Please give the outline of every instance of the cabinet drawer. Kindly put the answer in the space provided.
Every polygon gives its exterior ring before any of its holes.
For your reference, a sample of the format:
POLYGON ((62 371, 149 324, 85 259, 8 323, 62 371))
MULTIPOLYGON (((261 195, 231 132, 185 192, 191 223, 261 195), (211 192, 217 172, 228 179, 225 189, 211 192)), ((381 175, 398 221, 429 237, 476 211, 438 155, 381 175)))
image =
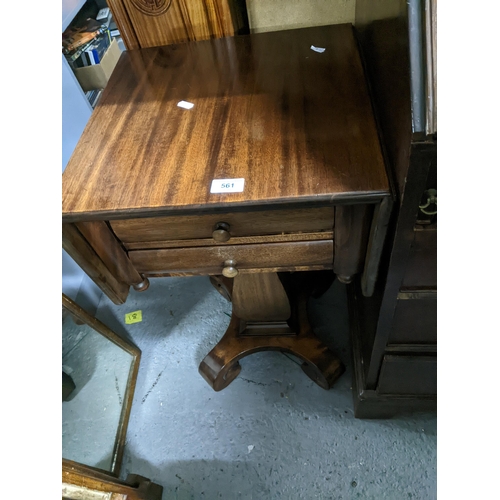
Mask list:
POLYGON ((400 293, 400 297, 398 297, 396 308, 389 340, 389 344, 435 344, 437 341, 437 293, 400 293))
POLYGON ((110 221, 110 225, 119 239, 130 249, 137 248, 133 243, 148 242, 160 242, 168 240, 183 240, 212 238, 212 233, 218 223, 225 223, 229 225, 228 231, 231 237, 242 237, 246 236, 306 232, 332 231, 334 222, 334 207, 315 208, 286 210, 272 210, 249 212, 239 212, 216 214, 192 215, 145 218, 110 221))
POLYGON ((389 355, 384 356, 380 374, 377 392, 381 394, 429 395, 433 395, 437 394, 437 356, 389 355))
POLYGON ((437 229, 426 229, 424 230, 418 230, 414 231, 414 239, 412 244, 402 285, 404 287, 437 287, 437 229))
POLYGON ((205 275, 222 274, 222 269, 226 260, 233 260, 237 269, 242 272, 259 272, 332 269, 333 265, 333 240, 314 241, 279 243, 244 245, 230 245, 211 247, 195 247, 130 251, 129 256, 136 269, 141 273, 147 275, 178 274, 200 274, 205 275))

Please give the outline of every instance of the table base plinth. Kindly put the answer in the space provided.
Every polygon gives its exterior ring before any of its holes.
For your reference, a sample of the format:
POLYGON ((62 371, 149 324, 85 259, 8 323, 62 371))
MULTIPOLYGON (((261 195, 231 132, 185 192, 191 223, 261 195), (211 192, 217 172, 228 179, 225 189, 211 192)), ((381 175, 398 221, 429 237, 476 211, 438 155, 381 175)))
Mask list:
MULTIPOLYGON (((343 363, 313 332, 307 317, 307 301, 312 292, 311 288, 304 285, 304 281, 295 282, 295 286, 287 287, 287 295, 290 300, 290 318, 266 320, 242 319, 233 312, 242 308, 234 304, 235 296, 230 281, 212 279, 212 282, 226 298, 233 300, 233 311, 230 323, 223 337, 204 359, 199 366, 199 372, 215 391, 219 391, 227 387, 239 374, 241 370, 240 359, 256 352, 272 350, 291 354, 302 360, 302 369, 307 376, 322 388, 328 391, 345 370, 343 363)), ((253 281, 261 279, 266 280, 265 275, 252 277, 253 281)), ((280 295, 275 291, 269 293, 269 300, 272 301, 272 295, 280 295)), ((283 301, 280 296, 277 301, 283 301)))

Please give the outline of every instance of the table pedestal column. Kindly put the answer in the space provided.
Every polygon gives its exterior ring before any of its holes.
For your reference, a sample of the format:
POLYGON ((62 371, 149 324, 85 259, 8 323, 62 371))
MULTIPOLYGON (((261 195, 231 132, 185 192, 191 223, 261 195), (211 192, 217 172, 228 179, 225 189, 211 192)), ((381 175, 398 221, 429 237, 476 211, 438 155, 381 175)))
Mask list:
POLYGON ((338 357, 314 335, 307 316, 307 301, 310 296, 326 291, 333 278, 333 273, 325 280, 325 274, 299 272, 280 275, 273 273, 239 274, 233 280, 219 276, 210 279, 224 297, 232 301, 233 307, 230 324, 221 340, 204 359, 199 366, 200 373, 215 391, 220 391, 229 385, 238 375, 241 369, 239 362, 241 358, 259 351, 272 350, 290 353, 303 361, 302 369, 313 381, 323 388, 328 390, 344 371, 344 366, 338 357))

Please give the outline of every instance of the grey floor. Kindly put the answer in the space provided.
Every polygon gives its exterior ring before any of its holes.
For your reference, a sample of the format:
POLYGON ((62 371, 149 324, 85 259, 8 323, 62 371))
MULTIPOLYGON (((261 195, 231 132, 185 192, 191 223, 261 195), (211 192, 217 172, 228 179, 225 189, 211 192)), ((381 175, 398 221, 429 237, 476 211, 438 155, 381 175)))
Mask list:
MULTIPOLYGON (((146 476, 164 487, 163 499, 352 499, 436 499, 436 414, 409 415, 387 420, 360 420, 354 418, 351 390, 351 370, 345 288, 337 282, 321 298, 310 301, 311 322, 318 336, 337 352, 348 368, 331 391, 324 391, 303 374, 297 360, 277 352, 258 353, 241 360, 242 373, 229 387, 218 393, 214 392, 198 373, 198 364, 218 340, 229 323, 230 304, 212 288, 206 277, 152 279, 150 289, 144 293, 131 292, 126 304, 117 307, 103 295, 96 316, 117 333, 132 341, 143 351, 128 431, 121 477, 134 473, 146 476), (142 310, 143 322, 125 325, 124 314, 137 310, 142 310)), ((90 440, 71 439, 71 446, 83 448, 91 446, 90 440)))

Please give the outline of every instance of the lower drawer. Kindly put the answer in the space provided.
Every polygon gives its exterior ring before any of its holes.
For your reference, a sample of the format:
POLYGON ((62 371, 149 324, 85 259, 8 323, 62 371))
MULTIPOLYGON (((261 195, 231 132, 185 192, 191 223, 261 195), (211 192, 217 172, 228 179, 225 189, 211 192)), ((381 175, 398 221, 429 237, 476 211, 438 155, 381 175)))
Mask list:
POLYGON ((389 338, 389 344, 435 344, 437 341, 437 293, 400 293, 397 302, 391 332, 389 338))
POLYGON ((221 274, 225 261, 231 260, 235 262, 234 267, 243 272, 259 272, 332 269, 333 265, 333 240, 311 241, 263 244, 243 245, 232 245, 208 247, 195 247, 130 251, 129 256, 134 266, 138 272, 147 275, 176 274, 197 274, 210 275, 221 274))
POLYGON ((380 373, 377 392, 381 394, 429 395, 437 395, 437 356, 389 355, 385 355, 383 361, 380 373))
POLYGON ((430 228, 423 230, 418 230, 414 231, 414 239, 412 243, 404 277, 402 284, 403 287, 437 287, 437 228, 430 228))

